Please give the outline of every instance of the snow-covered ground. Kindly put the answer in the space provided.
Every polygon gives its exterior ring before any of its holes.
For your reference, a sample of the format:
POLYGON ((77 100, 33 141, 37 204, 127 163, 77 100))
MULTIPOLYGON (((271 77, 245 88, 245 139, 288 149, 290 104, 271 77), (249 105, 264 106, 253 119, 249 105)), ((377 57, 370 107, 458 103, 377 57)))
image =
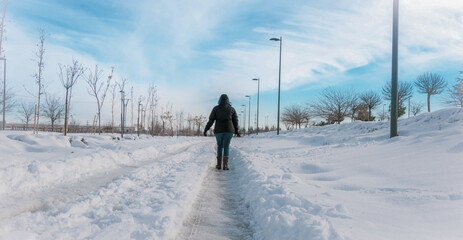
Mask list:
POLYGON ((230 171, 218 171, 214 169, 214 138, 143 137, 132 140, 117 140, 110 136, 45 134, 34 135, 23 132, 0 132, 0 239, 217 239, 220 234, 223 239, 255 238, 263 239, 463 239, 463 108, 451 108, 399 121, 399 137, 389 139, 389 122, 358 122, 281 132, 278 137, 273 133, 232 139, 230 171))

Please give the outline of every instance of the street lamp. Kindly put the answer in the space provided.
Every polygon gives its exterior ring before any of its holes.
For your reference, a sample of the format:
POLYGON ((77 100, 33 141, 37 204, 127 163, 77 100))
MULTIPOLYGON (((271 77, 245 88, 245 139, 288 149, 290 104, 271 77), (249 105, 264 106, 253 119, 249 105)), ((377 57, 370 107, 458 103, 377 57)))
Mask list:
POLYGON ((144 131, 145 123, 146 109, 147 108, 143 109, 142 107, 141 111, 141 115, 142 117, 141 122, 142 134, 144 131))
MULTIPOLYGON (((243 120, 244 132, 245 130, 244 134, 246 134, 246 126, 245 122, 246 118, 246 105, 244 104, 242 105, 244 108, 243 120)), ((249 125, 248 128, 249 130, 249 125)))
POLYGON ((248 98, 249 98, 249 106, 248 113, 249 111, 248 122, 248 129, 249 135, 251 134, 250 129, 249 131, 251 125, 250 124, 250 120, 251 112, 250 114, 251 106, 251 96, 249 95, 244 96, 248 98))
POLYGON ((138 138, 140 135, 140 109, 142 106, 141 102, 139 100, 138 109, 137 123, 137 127, 138 133, 137 131, 138 138))
POLYGON ((6 101, 6 58, 4 57, 0 57, 0 60, 3 60, 4 62, 4 76, 3 83, 4 81, 3 88, 3 105, 2 114, 3 116, 2 129, 5 130, 5 119, 6 101))
POLYGON ((120 91, 121 95, 121 138, 123 138, 125 129, 126 115, 126 109, 128 102, 131 99, 125 99, 125 91, 122 90, 120 91))
POLYGON ((279 74, 278 91, 278 107, 277 124, 277 135, 279 135, 279 131, 280 115, 280 95, 281 77, 281 61, 282 43, 282 38, 280 35, 280 38, 272 38, 269 40, 274 41, 279 41, 280 43, 280 47, 279 64, 279 74))
POLYGON ((393 0, 393 28, 392 51, 392 67, 391 76, 392 74, 391 83, 391 113, 390 134, 390 138, 398 136, 397 129, 398 107, 398 48, 398 30, 399 24, 398 26, 399 20, 399 0, 393 0))
POLYGON ((254 78, 251 80, 259 82, 258 83, 258 91, 257 106, 257 131, 256 135, 258 135, 259 129, 259 100, 260 96, 259 98, 260 86, 260 78, 254 78))

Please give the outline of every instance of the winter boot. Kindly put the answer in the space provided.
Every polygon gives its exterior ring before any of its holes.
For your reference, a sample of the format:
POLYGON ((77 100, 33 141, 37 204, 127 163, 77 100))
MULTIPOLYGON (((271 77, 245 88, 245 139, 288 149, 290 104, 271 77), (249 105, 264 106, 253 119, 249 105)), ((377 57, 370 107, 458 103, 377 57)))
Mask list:
POLYGON ((223 159, 224 164, 223 169, 224 170, 229 170, 228 165, 228 161, 229 157, 228 156, 224 156, 223 159))
POLYGON ((217 163, 216 168, 220 170, 222 166, 222 157, 217 157, 217 163))

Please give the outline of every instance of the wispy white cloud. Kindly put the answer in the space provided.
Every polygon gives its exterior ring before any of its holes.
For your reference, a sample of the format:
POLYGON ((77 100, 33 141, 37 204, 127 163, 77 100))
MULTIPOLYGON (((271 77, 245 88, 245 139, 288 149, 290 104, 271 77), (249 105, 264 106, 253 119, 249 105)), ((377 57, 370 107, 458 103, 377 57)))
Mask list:
MULTIPOLYGON (((293 11, 287 13, 279 27, 270 29, 259 27, 255 28, 255 33, 262 36, 263 42, 259 44, 251 43, 242 43, 231 49, 226 49, 213 53, 223 58, 224 65, 221 75, 235 77, 235 72, 241 70, 240 76, 250 76, 258 74, 267 78, 275 79, 275 56, 271 52, 279 51, 264 41, 270 37, 283 36, 283 88, 289 89, 312 82, 325 81, 330 75, 332 79, 329 84, 337 84, 342 77, 347 71, 380 61, 389 64, 391 53, 392 23, 392 2, 384 0, 379 1, 326 1, 320 2, 310 1, 303 5, 294 6, 293 11)), ((431 68, 438 62, 455 61, 459 58, 462 47, 461 40, 463 29, 462 5, 461 1, 419 1, 402 1, 400 9, 400 47, 401 69, 415 69, 420 71, 431 68)), ((377 74, 389 76, 390 66, 383 71, 377 74)), ((265 84, 263 90, 275 88, 275 84, 265 84)), ((385 76, 378 76, 378 81, 382 81, 385 76)), ((235 85, 244 85, 240 82, 235 85)))
MULTIPOLYGON (((392 1, 386 0, 368 1, 357 0, 301 1, 283 3, 276 1, 216 1, 210 0, 198 2, 183 1, 149 1, 123 2, 112 0, 100 2, 89 9, 78 6, 71 8, 65 4, 56 2, 36 3, 30 0, 22 2, 43 9, 49 7, 60 16, 69 16, 63 20, 38 16, 25 22, 13 16, 12 22, 8 27, 7 57, 11 59, 11 75, 18 79, 14 83, 30 83, 31 76, 36 70, 31 58, 36 50, 36 28, 42 24, 49 27, 48 57, 46 71, 47 79, 57 79, 57 62, 66 63, 73 57, 80 60, 88 67, 98 63, 107 70, 114 66, 118 75, 127 77, 138 94, 143 94, 148 83, 153 82, 158 85, 162 100, 189 111, 203 113, 210 111, 204 102, 212 104, 221 93, 229 93, 231 98, 242 99, 243 95, 256 93, 256 85, 250 80, 255 77, 261 77, 261 91, 272 92, 277 88, 279 43, 268 41, 272 37, 283 36, 282 69, 282 87, 286 90, 309 86, 320 87, 342 83, 352 79, 347 76, 351 70, 375 64, 375 68, 364 69, 362 73, 367 75, 380 84, 389 77, 390 67, 392 20, 392 1), (69 22, 74 16, 75 22, 69 22), (109 10, 102 14, 102 9, 109 10)), ((448 67, 461 59, 463 24, 463 2, 454 0, 442 0, 438 2, 431 0, 400 1, 400 59, 402 75, 413 76, 422 71, 448 67)), ((83 81, 75 100, 90 104, 83 81)), ((81 4, 91 4, 90 0, 81 4)))

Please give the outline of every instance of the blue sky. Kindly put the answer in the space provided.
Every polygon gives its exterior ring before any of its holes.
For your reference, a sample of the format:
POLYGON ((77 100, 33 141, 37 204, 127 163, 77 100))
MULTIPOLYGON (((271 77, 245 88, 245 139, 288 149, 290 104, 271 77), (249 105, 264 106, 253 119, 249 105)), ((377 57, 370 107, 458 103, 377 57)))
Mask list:
MULTIPOLYGON (((22 101, 34 101, 25 90, 34 91, 32 75, 36 72, 33 60, 38 36, 38 29, 42 28, 49 34, 46 41, 45 74, 48 85, 47 92, 63 96, 64 92, 57 77, 57 63, 68 64, 74 58, 91 67, 97 64, 108 72, 114 65, 117 81, 122 77, 127 78, 136 95, 145 95, 149 82, 157 85, 162 104, 172 104, 174 111, 208 115, 221 93, 228 93, 237 110, 242 111, 241 105, 248 102, 244 95, 252 94, 252 116, 255 114, 257 84, 250 79, 257 77, 261 79, 261 125, 268 114, 270 121, 276 121, 279 46, 277 42, 269 41, 271 37, 283 36, 282 61, 282 108, 294 103, 304 104, 314 100, 322 89, 329 86, 344 87, 353 87, 360 91, 373 90, 379 93, 385 82, 390 80, 391 58, 392 0, 362 1, 358 0, 298 1, 217 1, 213 0, 195 1, 172 1, 58 0, 24 0, 9 2, 7 8, 6 40, 4 44, 5 55, 9 60, 8 76, 15 91, 22 101)), ((400 16, 399 81, 412 81, 422 72, 434 72, 442 74, 449 82, 453 82, 463 68, 462 54, 463 50, 463 2, 455 0, 412 0, 401 1, 400 16)), ((86 90, 86 84, 82 78, 76 87, 74 104, 85 107, 73 109, 73 115, 83 123, 92 118, 97 108, 86 90)), ((444 107, 440 97, 432 97, 432 109, 444 107)), ((415 93, 414 101, 425 102, 425 95, 415 93)), ((109 120, 108 100, 102 117, 109 120)), ((19 121, 15 118, 8 121, 19 121)))

